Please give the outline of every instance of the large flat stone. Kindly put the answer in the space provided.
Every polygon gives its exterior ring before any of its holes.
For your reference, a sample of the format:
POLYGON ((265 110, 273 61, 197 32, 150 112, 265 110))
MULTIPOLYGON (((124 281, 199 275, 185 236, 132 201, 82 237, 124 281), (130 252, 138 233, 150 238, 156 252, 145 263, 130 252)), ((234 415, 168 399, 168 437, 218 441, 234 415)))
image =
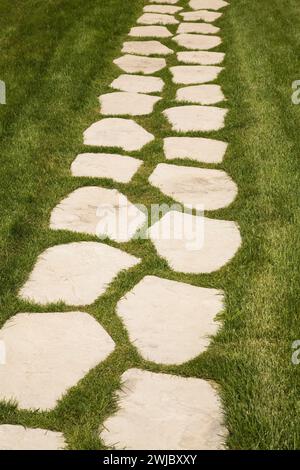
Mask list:
POLYGON ((148 40, 150 41, 132 41, 124 42, 122 52, 125 53, 141 55, 146 56, 157 55, 161 55, 165 56, 173 53, 174 51, 158 41, 152 40, 154 41, 148 40))
POLYGON ((36 428, 35 429, 27 428, 17 425, 0 425, 0 450, 10 450, 14 451, 25 450, 41 451, 48 450, 62 450, 66 445, 62 433, 54 432, 48 430, 36 428))
POLYGON ((221 38, 217 36, 210 35, 192 34, 180 34, 172 38, 179 46, 184 47, 188 49, 195 50, 209 50, 216 47, 222 43, 221 38))
POLYGON ((147 276, 120 300, 117 306, 117 312, 124 322, 129 334, 131 341, 137 348, 146 360, 167 364, 180 364, 194 358, 207 349, 211 336, 217 332, 219 325, 214 317, 223 310, 223 303, 222 292, 212 289, 203 288, 152 276, 147 276))
POLYGON ((165 156, 168 160, 173 159, 189 159, 203 163, 216 164, 221 163, 224 157, 228 144, 224 142, 212 139, 193 137, 170 137, 164 139, 164 150, 165 156))
POLYGON ((199 10, 203 9, 214 10, 218 10, 228 5, 229 5, 229 3, 225 1, 221 0, 191 0, 188 5, 192 8, 190 9, 199 10))
POLYGON ((218 85, 197 85, 195 86, 191 86, 178 89, 176 95, 176 100, 179 102, 184 102, 200 104, 205 105, 215 104, 225 100, 221 87, 218 85))
POLYGON ((145 13, 140 17, 138 18, 137 22, 138 24, 149 25, 167 25, 178 24, 179 22, 175 17, 167 14, 151 13, 145 13))
POLYGON ((202 273, 210 273, 218 270, 226 264, 235 255, 241 244, 241 239, 239 230, 235 222, 212 219, 201 216, 194 216, 188 213, 184 213, 175 211, 171 211, 166 214, 148 230, 151 239, 159 255, 166 259, 171 269, 179 272, 199 274, 202 273))
POLYGON ((112 93, 104 94, 99 97, 101 108, 101 114, 106 115, 132 115, 134 116, 147 115, 152 113, 154 106, 161 98, 144 94, 130 92, 114 92, 112 93))
POLYGON ((168 4, 172 5, 177 4, 179 0, 149 0, 151 4, 152 3, 159 4, 163 3, 164 4, 168 4))
POLYGON ((177 58, 179 62, 190 64, 211 65, 215 64, 219 64, 223 62, 225 55, 226 54, 218 52, 196 51, 183 51, 178 53, 177 54, 177 58))
POLYGON ((163 38, 167 38, 172 36, 172 33, 164 26, 138 26, 136 27, 132 27, 129 33, 130 38, 131 37, 146 37, 163 38))
POLYGON ((186 22, 188 23, 181 23, 178 28, 177 30, 177 34, 187 33, 208 34, 215 34, 219 32, 220 28, 217 27, 210 24, 204 23, 190 23, 186 22))
POLYGON ((87 145, 107 147, 116 147, 121 148, 126 151, 134 151, 139 150, 154 139, 154 136, 145 130, 133 120, 118 118, 105 118, 91 125, 84 133, 84 144, 87 145))
POLYGON ((104 293, 109 285, 121 270, 128 269, 139 263, 139 259, 120 250, 98 242, 76 242, 67 244, 59 245, 49 248, 40 255, 29 278, 20 291, 20 297, 25 300, 41 304, 63 302, 69 305, 79 306, 92 304, 98 297, 104 293))
POLYGON ((154 73, 166 67, 166 62, 164 58, 152 58, 140 56, 131 55, 127 54, 113 61, 118 67, 128 73, 143 73, 147 75, 154 73))
POLYGON ((122 91, 132 92, 139 93, 149 93, 160 92, 163 90, 164 84, 163 80, 158 77, 147 76, 133 75, 129 75, 123 74, 113 81, 110 86, 115 89, 118 89, 122 91))
POLYGON ((222 15, 222 13, 209 11, 207 10, 199 10, 201 11, 186 12, 178 13, 183 17, 184 21, 196 21, 213 22, 220 18, 222 15))
POLYGON ((52 211, 50 221, 50 228, 56 230, 68 230, 80 233, 86 233, 104 238, 108 237, 118 242, 127 242, 132 238, 138 229, 146 222, 146 215, 130 202, 123 194, 116 190, 97 187, 83 187, 74 191, 56 206, 56 208, 52 211))
POLYGON ((179 84, 200 84, 216 80, 223 68, 218 66, 201 66, 193 65, 189 66, 183 65, 175 66, 170 68, 172 75, 172 79, 174 83, 179 84))
POLYGON ((171 124, 173 130, 180 132, 204 131, 216 131, 222 129, 225 124, 225 117, 227 113, 226 109, 210 106, 205 106, 190 105, 186 106, 176 107, 166 109, 163 113, 171 124))
POLYGON ((148 5, 144 7, 143 10, 146 13, 154 13, 171 14, 175 14, 183 9, 183 7, 168 5, 148 5))
POLYGON ((95 319, 86 313, 79 312, 57 313, 24 313, 18 314, 8 321, 0 331, 0 337, 6 347, 6 364, 0 367, 0 399, 5 400, 15 400, 22 409, 34 409, 47 410, 55 407, 58 400, 93 368, 106 358, 114 349, 114 343, 112 339, 95 319))
POLYGON ((130 369, 123 374, 122 379, 123 386, 119 394, 119 411, 105 421, 101 436, 107 446, 119 449, 140 450, 154 449, 159 450, 218 450, 223 449, 227 433, 223 423, 223 416, 221 404, 216 391, 209 382, 195 378, 187 378, 135 369, 130 369))
POLYGON ((115 154, 95 153, 86 153, 84 154, 79 154, 73 162, 71 166, 71 172, 73 176, 78 177, 109 178, 121 183, 128 183, 143 163, 142 161, 132 157, 115 154))

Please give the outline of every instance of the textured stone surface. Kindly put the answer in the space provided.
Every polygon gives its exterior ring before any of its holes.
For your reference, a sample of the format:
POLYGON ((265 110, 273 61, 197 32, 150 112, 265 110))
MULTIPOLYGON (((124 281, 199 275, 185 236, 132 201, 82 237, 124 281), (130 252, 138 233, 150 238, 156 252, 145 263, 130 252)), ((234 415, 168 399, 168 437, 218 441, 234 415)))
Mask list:
POLYGON ((176 17, 167 14, 151 13, 144 13, 137 21, 138 24, 151 25, 168 25, 177 24, 180 22, 174 18, 176 17))
POLYGON ((177 34, 185 33, 189 33, 208 34, 215 34, 219 32, 220 30, 221 29, 217 27, 210 24, 204 23, 181 23, 178 28, 177 30, 177 34))
POLYGON ((158 55, 168 55, 173 53, 174 51, 164 45, 158 41, 152 40, 154 41, 148 40, 150 41, 132 41, 124 42, 122 52, 125 53, 141 55, 145 56, 158 55))
POLYGON ((0 398, 7 400, 16 400, 20 408, 48 410, 56 406, 57 401, 66 393, 69 388, 74 386, 93 368, 107 357, 114 350, 114 343, 112 339, 95 319, 86 313, 79 312, 57 313, 24 313, 18 314, 8 321, 0 331, 0 337, 6 347, 6 364, 0 367, 0 398))
POLYGON ((225 100, 221 87, 218 85, 197 85, 178 89, 176 95, 176 100, 179 102, 185 102, 201 104, 206 105, 215 104, 225 100))
POLYGON ((184 47, 188 49, 197 50, 208 50, 216 47, 222 43, 221 38, 217 36, 210 35, 192 34, 179 34, 172 39, 180 46, 184 47))
POLYGON ((164 26, 137 26, 130 29, 129 36, 132 37, 146 37, 163 38, 167 38, 172 36, 172 33, 164 26))
POLYGON ((144 7, 143 10, 146 13, 154 13, 171 14, 175 14, 183 9, 182 7, 169 5, 148 5, 144 7))
POLYGON ((113 81, 110 86, 115 89, 123 91, 139 93, 149 93, 160 92, 163 90, 164 84, 163 80, 161 78, 157 77, 148 76, 132 75, 123 74, 113 81))
POLYGON ((224 157, 228 144, 224 142, 212 139, 192 137, 170 137, 164 139, 164 152, 167 159, 189 159, 205 163, 216 164, 221 163, 224 157))
POLYGON ((88 305, 94 302, 100 295, 104 293, 108 286, 121 270, 130 268, 139 263, 139 259, 120 250, 98 242, 75 242, 67 244, 59 245, 49 248, 40 255, 28 280, 20 291, 20 295, 22 299, 42 304, 54 303, 62 301, 69 305, 88 305))
POLYGON ((106 118, 108 119, 103 119, 91 125, 84 133, 84 144, 87 145, 107 147, 116 147, 121 148, 126 151, 132 151, 139 150, 154 139, 154 136, 144 129, 133 120, 118 118, 106 118))
POLYGON ((197 10, 205 9, 212 10, 218 10, 228 5, 228 2, 221 0, 190 0, 189 5, 192 9, 197 10))
POLYGON ((142 161, 132 157, 115 154, 95 153, 86 153, 84 154, 79 154, 73 162, 71 166, 71 172, 73 176, 82 177, 109 178, 121 183, 128 183, 143 163, 142 161))
POLYGON ((176 66, 170 68, 172 75, 173 82, 177 84, 199 84, 208 82, 216 80, 223 68, 218 66, 212 66, 190 65, 192 66, 184 65, 176 66))
POLYGON ((220 401, 217 393, 210 383, 201 379, 187 378, 135 369, 130 369, 122 375, 123 388, 119 393, 119 411, 105 421, 101 436, 107 446, 130 450, 148 449, 165 450, 212 450, 223 449, 227 433, 223 423, 223 415, 220 401))
POLYGON ((178 53, 177 52, 177 57, 178 61, 189 64, 211 65, 215 64, 219 64, 223 62, 225 55, 226 54, 218 52, 196 51, 183 51, 178 53))
POLYGON ((83 187, 74 191, 62 201, 58 204, 51 214, 50 224, 50 228, 56 230, 68 230, 81 233, 86 233, 103 237, 108 237, 118 242, 125 242, 130 240, 134 235, 138 228, 142 226, 146 219, 146 215, 135 206, 121 193, 115 189, 109 189, 97 187, 83 187))
POLYGON ((36 428, 36 429, 27 428, 17 425, 0 425, 0 450, 43 450, 61 450, 66 446, 64 439, 63 434, 43 429, 36 428))
POLYGON ((145 359, 159 363, 172 364, 180 364, 192 359, 201 353, 208 347, 210 340, 209 336, 214 335, 218 329, 218 324, 215 320, 216 315, 222 311, 223 307, 222 292, 212 289, 203 288, 152 276, 147 276, 118 302, 117 312, 124 322, 130 336, 131 341, 137 348, 145 359))
POLYGON ((166 67, 166 61, 162 58, 153 58, 131 55, 127 54, 113 61, 118 67, 128 73, 138 73, 151 74, 156 72, 166 67))
POLYGON ((212 219, 201 216, 193 216, 187 213, 171 211, 166 214, 155 224, 148 231, 159 255, 166 259, 171 269, 179 272, 188 273, 208 273, 216 271, 223 267, 234 256, 241 244, 241 239, 239 230, 235 222, 212 219))
POLYGON ((225 117, 227 113, 226 109, 210 106, 203 106, 191 105, 189 106, 183 106, 170 108, 164 111, 163 113, 171 124, 173 130, 180 132, 205 131, 215 131, 223 128, 224 126, 225 117))
POLYGON ((152 113, 154 106, 161 98, 154 96, 149 96, 145 94, 136 93, 130 92, 114 92, 112 93, 104 94, 99 97, 101 108, 101 114, 106 115, 132 115, 134 116, 147 115, 152 113))
POLYGON ((164 4, 168 4, 172 5, 177 4, 179 0, 149 0, 151 4, 152 3, 159 4, 163 3, 164 4))
POLYGON ((222 16, 222 13, 209 11, 207 10, 199 10, 201 11, 186 12, 178 13, 183 17, 184 21, 196 21, 213 22, 215 21, 222 16))

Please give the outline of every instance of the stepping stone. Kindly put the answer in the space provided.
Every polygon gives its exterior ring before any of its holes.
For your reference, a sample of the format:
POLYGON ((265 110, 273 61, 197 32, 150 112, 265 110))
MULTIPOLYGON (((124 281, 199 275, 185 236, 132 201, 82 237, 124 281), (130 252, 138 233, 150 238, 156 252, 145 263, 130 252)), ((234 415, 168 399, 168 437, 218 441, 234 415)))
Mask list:
POLYGON ((230 205, 234 200, 237 194, 237 186, 229 176, 224 171, 213 169, 207 169, 166 164, 158 164, 149 178, 150 183, 175 200, 187 206, 200 211, 207 210, 216 210, 230 205))
POLYGON ((238 226, 234 222, 221 220, 211 219, 201 216, 194 216, 188 213, 184 213, 176 211, 171 211, 166 214, 148 230, 149 235, 159 255, 166 259, 171 269, 178 272, 199 274, 202 273, 210 273, 218 270, 230 261, 231 258, 235 255, 241 244, 241 238, 238 226))
POLYGON ((220 18, 222 15, 222 13, 214 12, 206 10, 199 10, 201 11, 186 12, 178 13, 183 17, 184 21, 196 21, 213 22, 220 18))
POLYGON ((184 102, 195 103, 206 105, 214 104, 226 100, 219 85, 197 85, 178 89, 176 95, 176 100, 180 102, 184 102))
POLYGON ((168 5, 148 5, 144 7, 143 10, 146 13, 154 13, 171 14, 175 14, 180 11, 183 10, 183 7, 174 6, 168 5))
POLYGON ((68 305, 87 305, 91 304, 106 291, 107 287, 122 270, 131 268, 140 262, 139 259, 120 250, 98 242, 75 242, 50 247, 40 255, 34 268, 27 281, 20 291, 20 297, 24 300, 44 305, 50 303, 63 302, 68 305))
POLYGON ((133 120, 117 118, 106 118, 108 119, 103 119, 91 125, 84 133, 84 144, 87 145, 107 147, 119 147, 126 151, 134 151, 139 150, 154 139, 154 136, 145 130, 133 120))
POLYGON ((0 450, 31 450, 35 451, 40 450, 62 450, 66 445, 64 438, 62 433, 37 428, 35 429, 27 428, 17 425, 0 425, 0 450))
POLYGON ((167 159, 188 159, 204 163, 216 164, 221 163, 224 157, 228 144, 224 142, 212 139, 193 137, 170 137, 164 139, 164 152, 167 159))
POLYGON ((220 30, 221 29, 210 24, 204 23, 181 23, 178 28, 177 30, 177 34, 185 33, 189 33, 208 34, 215 34, 219 32, 220 30))
POLYGON ((54 313, 20 313, 11 318, 0 331, 0 337, 5 342, 7 353, 7 363, 0 368, 0 400, 15 400, 21 409, 34 409, 47 410, 52 409, 67 391, 78 383, 89 371, 107 358, 110 353, 114 350, 115 344, 111 338, 97 321, 87 313, 80 312, 54 313))
POLYGON ((211 10, 218 10, 228 5, 229 5, 229 3, 225 1, 221 0, 191 0, 189 3, 190 8, 196 10, 206 9, 211 10))
POLYGON ((195 378, 186 378, 160 373, 156 373, 135 369, 129 369, 122 376, 122 389, 118 394, 118 400, 119 410, 104 422, 103 429, 100 435, 106 446, 124 450, 145 450, 149 449, 164 450, 223 450, 227 434, 223 422, 223 414, 221 404, 215 389, 209 382, 195 378))
POLYGON ((163 55, 165 56, 174 53, 174 51, 166 46, 155 40, 151 41, 134 41, 124 42, 122 52, 125 53, 141 55, 145 56, 158 55, 163 55))
POLYGON ((118 90, 139 93, 148 93, 161 92, 164 87, 164 83, 162 79, 158 77, 147 76, 133 75, 129 75, 123 74, 113 81, 110 86, 115 89, 120 89, 118 90))
POLYGON ((174 16, 162 14, 152 13, 144 13, 137 21, 138 24, 151 25, 167 25, 178 24, 179 22, 178 20, 174 18, 174 16))
POLYGON ((144 359, 162 364, 181 364, 194 358, 206 350, 210 342, 209 337, 217 333, 219 325, 215 318, 223 309, 223 299, 222 292, 217 290, 198 287, 153 276, 147 276, 120 300, 117 306, 117 312, 124 322, 129 332, 130 339, 140 352, 144 359))
POLYGON ((130 202, 123 194, 116 190, 97 187, 83 187, 74 191, 58 204, 51 214, 50 223, 50 228, 54 230, 68 230, 80 233, 86 233, 104 238, 108 237, 118 242, 127 242, 132 238, 138 229, 146 222, 146 215, 130 202))
POLYGON ((188 49, 197 50, 208 50, 216 47, 222 43, 221 38, 217 36, 208 35, 192 34, 179 34, 172 39, 180 46, 184 47, 188 49))
POLYGON ((106 115, 129 115, 138 116, 151 114, 153 110, 154 106, 161 98, 159 97, 136 93, 130 92, 115 92, 102 95, 99 98, 101 109, 101 114, 106 115))
POLYGON ((170 68, 172 75, 173 82, 177 84, 199 84, 216 80, 223 68, 218 66, 175 66, 170 68))
POLYGON ((78 177, 109 178, 121 183, 129 183, 134 175, 143 163, 142 161, 132 157, 115 154, 95 153, 86 153, 84 154, 79 154, 71 165, 71 172, 73 176, 78 177))
POLYGON ((154 73, 166 67, 166 63, 165 59, 161 58, 151 58, 139 56, 131 55, 125 55, 113 61, 116 65, 127 73, 143 73, 147 75, 154 73))
POLYGON ((163 38, 167 38, 172 36, 172 33, 164 26, 138 26, 136 27, 132 27, 129 33, 130 38, 131 37, 148 37, 163 38))
POLYGON ((170 108, 162 112, 171 124, 174 131, 183 132, 204 131, 216 131, 222 129, 225 125, 224 121, 228 110, 223 108, 203 106, 192 105, 188 106, 183 106, 170 108))
POLYGON ((178 3, 179 0, 149 0, 151 4, 152 3, 161 4, 161 3, 165 4, 169 4, 173 5, 177 3, 178 3))
POLYGON ((177 57, 178 61, 189 64, 193 64, 210 65, 222 63, 226 54, 218 52, 196 51, 183 51, 178 53, 177 52, 177 57))

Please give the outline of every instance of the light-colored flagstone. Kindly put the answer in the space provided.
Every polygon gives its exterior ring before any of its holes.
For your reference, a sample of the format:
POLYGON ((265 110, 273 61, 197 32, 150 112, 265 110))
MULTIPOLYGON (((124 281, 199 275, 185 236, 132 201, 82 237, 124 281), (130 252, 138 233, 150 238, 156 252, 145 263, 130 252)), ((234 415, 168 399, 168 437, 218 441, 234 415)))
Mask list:
POLYGON ((67 244, 59 245, 49 248, 40 255, 29 278, 20 291, 20 297, 24 300, 41 304, 63 302, 69 305, 88 305, 94 302, 99 296, 103 294, 109 285, 121 270, 128 269, 139 263, 139 259, 120 250, 99 242, 76 242, 67 244))
POLYGON ((222 15, 222 13, 209 11, 207 10, 199 10, 201 11, 186 12, 178 13, 183 17, 184 21, 198 21, 213 22, 220 18, 222 15))
POLYGON ((18 314, 8 321, 0 331, 0 337, 6 347, 6 363, 0 367, 0 399, 16 400, 21 409, 35 409, 46 410, 54 408, 61 397, 93 368, 106 358, 114 349, 114 342, 98 322, 87 313, 80 312, 54 313, 22 313, 18 314))
POLYGON ((139 150, 154 139, 154 136, 144 129, 134 121, 129 119, 115 118, 105 118, 91 125, 84 133, 84 144, 87 145, 107 147, 116 147, 121 148, 126 151, 134 151, 139 150))
POLYGON ((101 109, 101 114, 106 115, 132 115, 134 116, 147 115, 152 113, 154 106, 161 98, 156 96, 149 96, 149 95, 131 92, 114 92, 101 95, 99 98, 101 109))
POLYGON ((197 50, 209 50, 214 48, 221 44, 221 38, 217 36, 210 35, 192 34, 180 34, 172 38, 179 45, 188 49, 197 50))
POLYGON ((218 10, 228 5, 229 3, 225 1, 221 0, 190 0, 189 5, 192 9, 197 10, 205 9, 212 10, 218 10))
POLYGON ((200 84, 216 80, 223 68, 218 66, 209 66, 193 65, 189 66, 185 65, 181 65, 179 66, 175 66, 170 68, 171 73, 173 82, 177 84, 187 84, 185 85, 194 84, 200 84))
POLYGON ((167 25, 178 24, 179 22, 175 17, 167 14, 149 13, 144 13, 137 21, 138 24, 149 25, 167 25))
POLYGON ((178 3, 179 0, 148 0, 151 2, 149 3, 162 4, 160 3, 165 4, 169 4, 173 5, 178 3))
POLYGON ((183 7, 168 5, 148 5, 144 7, 143 10, 146 13, 154 13, 171 14, 175 14, 183 9, 183 7))
POLYGON ((218 52, 196 51, 183 51, 178 53, 177 54, 177 58, 179 62, 190 64, 211 65, 218 64, 222 63, 226 54, 218 52))
POLYGON ((193 137, 170 137, 164 139, 164 150, 165 156, 168 160, 173 159, 189 159, 205 163, 216 164, 221 163, 224 157, 228 144, 224 142, 212 139, 193 137))
POLYGON ((228 111, 227 109, 209 106, 186 105, 188 106, 182 106, 166 109, 163 113, 166 117, 172 126, 172 129, 179 132, 206 131, 216 131, 222 129, 225 124, 225 117, 228 111))
POLYGON ((173 53, 174 51, 158 41, 152 40, 154 41, 148 40, 150 41, 130 41, 124 42, 122 50, 123 53, 135 54, 140 55, 146 56, 157 55, 161 55, 165 56, 173 53))
POLYGON ((218 85, 197 85, 178 89, 176 95, 176 100, 180 102, 184 102, 195 103, 205 105, 215 104, 225 100, 221 87, 218 85))
POLYGON ((71 172, 73 176, 78 177, 109 178, 121 183, 128 183, 143 163, 141 160, 132 157, 115 154, 95 153, 85 153, 83 154, 79 154, 73 162, 71 166, 71 172))
POLYGON ((123 91, 139 93, 152 93, 161 92, 164 87, 164 83, 162 79, 158 77, 123 74, 113 81, 110 86, 115 89, 123 91))
POLYGON ((210 24, 204 23, 190 23, 186 22, 188 23, 181 23, 178 28, 177 30, 177 34, 185 33, 189 33, 208 34, 215 34, 219 32, 220 28, 217 27, 210 24))
POLYGON ((164 26, 135 26, 137 27, 132 27, 129 33, 130 38, 131 37, 149 37, 160 38, 167 38, 172 36, 172 33, 164 26))
POLYGON ((0 450, 25 451, 31 450, 35 451, 54 450, 63 450, 66 444, 62 433, 47 430, 38 428, 32 429, 17 425, 9 425, 0 425, 0 450))
POLYGON ((127 54, 119 58, 114 60, 114 62, 116 65, 127 73, 143 73, 147 75, 154 73, 166 67, 166 62, 164 58, 152 58, 127 54))
POLYGON ((120 300, 117 306, 117 312, 124 322, 130 336, 131 341, 137 348, 145 359, 159 363, 170 364, 180 364, 192 359, 207 349, 210 341, 210 337, 216 333, 219 325, 214 317, 223 310, 223 301, 222 292, 217 290, 198 287, 153 276, 146 276, 128 293, 120 300))
POLYGON ((209 382, 195 378, 187 378, 135 369, 130 369, 122 375, 122 389, 118 394, 119 411, 105 421, 100 435, 106 445, 117 449, 140 450, 154 449, 159 450, 219 450, 224 448, 224 444, 227 434, 223 422, 223 414, 221 404, 216 390, 209 382))

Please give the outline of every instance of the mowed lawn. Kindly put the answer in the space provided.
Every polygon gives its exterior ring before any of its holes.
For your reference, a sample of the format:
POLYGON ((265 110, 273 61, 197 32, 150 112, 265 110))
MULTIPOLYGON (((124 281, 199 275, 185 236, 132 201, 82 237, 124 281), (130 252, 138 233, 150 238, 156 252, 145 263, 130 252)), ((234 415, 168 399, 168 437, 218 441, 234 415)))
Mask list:
MULTIPOLYGON (((20 411, 14 403, 0 404, 0 423, 18 424, 62 431, 70 449, 103 449, 97 430, 106 417, 115 410, 114 392, 119 388, 121 373, 132 367, 210 379, 219 384, 229 432, 228 447, 234 449, 300 449, 300 365, 292 365, 292 342, 300 338, 300 210, 300 107, 291 103, 292 82, 300 78, 299 56, 300 44, 300 0, 231 0, 231 5, 215 24, 221 27, 222 45, 215 50, 226 52, 225 69, 216 82, 221 84, 228 101, 224 105, 230 109, 224 130, 206 135, 230 142, 224 162, 217 167, 227 171, 239 186, 239 196, 229 208, 205 214, 210 217, 238 221, 244 244, 234 260, 218 272, 208 275, 184 275, 172 272, 146 239, 123 244, 109 243, 143 259, 140 265, 118 276, 106 293, 91 306, 83 309, 95 317, 115 340, 116 348, 112 355, 93 370, 59 402, 52 412, 20 411), (202 286, 224 289, 226 296, 226 308, 221 317, 224 325, 206 353, 181 366, 160 366, 143 360, 129 340, 127 332, 115 312, 117 301, 147 273, 202 286)), ((136 119, 157 137, 155 141, 132 155, 146 161, 129 185, 117 184, 110 180, 71 177, 69 168, 76 155, 87 151, 81 135, 90 124, 100 119, 97 96, 109 91, 109 83, 122 72, 112 63, 120 54, 122 43, 147 2, 142 0, 21 0, 15 2, 0 0, 0 80, 6 81, 7 105, 0 105, 0 326, 17 312, 69 311, 73 309, 62 304, 43 307, 21 301, 16 294, 27 278, 39 254, 50 246, 73 241, 98 240, 92 236, 49 230, 49 218, 52 209, 62 198, 78 187, 92 185, 120 189, 132 202, 145 204, 173 202, 148 184, 148 177, 159 162, 163 162, 162 139, 173 134, 161 111, 174 105, 175 88, 166 69, 158 73, 166 83, 163 98, 152 115, 136 119)), ((179 164, 209 167, 215 166, 178 161, 179 164)), ((168 65, 176 65, 176 55, 168 59, 168 65)), ((177 50, 170 39, 163 43, 177 50)), ((180 0, 179 5, 186 6, 186 0, 180 0)))

